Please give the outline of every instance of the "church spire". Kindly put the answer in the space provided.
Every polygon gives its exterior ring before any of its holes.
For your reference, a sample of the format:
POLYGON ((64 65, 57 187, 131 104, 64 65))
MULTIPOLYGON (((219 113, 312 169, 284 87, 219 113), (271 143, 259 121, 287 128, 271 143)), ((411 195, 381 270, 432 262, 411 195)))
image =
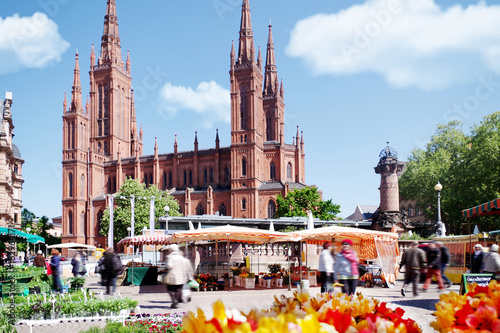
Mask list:
POLYGON ((71 111, 76 112, 82 111, 82 100, 81 85, 80 78, 79 61, 78 50, 75 55, 76 58, 75 63, 74 75, 72 91, 71 110, 71 111))
POLYGON ((63 107, 63 111, 64 113, 67 112, 67 104, 68 106, 67 100, 67 96, 65 91, 64 96, 63 107))
POLYGON ((100 63, 111 63, 113 58, 113 62, 123 64, 123 62, 121 59, 121 50, 117 16, 116 11, 116 0, 107 0, 107 8, 104 25, 103 35, 101 39, 101 46, 100 63))
POLYGON ((238 61, 239 64, 255 61, 255 51, 253 37, 253 33, 252 29, 251 20, 249 0, 243 0, 240 30, 238 61))
POLYGON ((272 26, 273 25, 269 24, 269 31, 267 47, 266 60, 265 70, 264 87, 264 95, 271 95, 277 93, 278 82, 277 71, 275 60, 275 53, 272 32, 272 26))
POLYGON ((125 67, 125 69, 127 73, 128 76, 130 76, 131 72, 131 63, 129 50, 127 50, 126 69, 125 67))

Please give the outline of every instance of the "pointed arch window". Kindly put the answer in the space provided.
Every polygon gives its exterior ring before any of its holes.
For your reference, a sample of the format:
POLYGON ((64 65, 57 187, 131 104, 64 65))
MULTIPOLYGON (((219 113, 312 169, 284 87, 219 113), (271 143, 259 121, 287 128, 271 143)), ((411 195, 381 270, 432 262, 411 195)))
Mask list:
POLYGON ((292 179, 292 165, 290 161, 287 165, 287 179, 290 180, 292 179))
POLYGON ((268 204, 268 212, 267 217, 270 219, 274 218, 276 213, 276 205, 274 201, 272 200, 270 200, 268 204))
POLYGON ((154 184, 153 179, 153 174, 151 174, 153 173, 149 174, 149 185, 153 185, 154 184))
POLYGON ((169 187, 173 187, 172 176, 172 172, 169 172, 169 179, 168 181, 169 187))
POLYGON ((241 208, 242 210, 246 210, 247 202, 245 198, 242 198, 241 203, 241 208))
POLYGON ((199 203, 196 208, 196 215, 204 215, 204 208, 202 204, 200 203, 199 203))
POLYGON ((73 215, 72 211, 69 211, 68 214, 68 232, 69 234, 73 234, 73 215))
POLYGON ((192 185, 193 181, 192 176, 192 170, 189 170, 189 185, 192 185))
POLYGON ((111 193, 112 185, 111 177, 108 177, 107 184, 107 193, 111 193))
POLYGON ((145 172, 144 177, 144 181, 143 181, 146 186, 147 188, 149 184, 148 183, 148 176, 145 172))
POLYGON ((73 197, 73 174, 71 173, 69 173, 68 178, 68 197, 73 197))
POLYGON ((226 166, 224 170, 224 182, 226 182, 226 183, 230 181, 230 171, 228 166, 226 166))
POLYGON ((272 112, 270 111, 266 113, 266 141, 269 141, 274 140, 272 118, 272 112))
POLYGON ((246 86, 242 85, 240 88, 240 126, 242 130, 246 130, 247 128, 247 115, 248 101, 247 90, 246 86))
POLYGON ((208 172, 206 168, 205 168, 203 172, 204 172, 204 184, 207 184, 208 180, 208 172))
POLYGON ((106 140, 104 143, 104 155, 108 156, 109 155, 108 150, 108 143, 106 140))
POLYGON ((167 178, 167 174, 164 170, 163 175, 163 189, 166 189, 167 187, 167 183, 168 185, 167 180, 168 180, 167 178))
POLYGON ((214 177, 213 168, 210 168, 209 175, 209 179, 210 183, 213 183, 214 181, 214 177))
POLYGON ((185 187, 187 184, 187 171, 185 170, 183 174, 183 183, 185 187))
POLYGON ((276 166, 274 162, 271 162, 270 167, 270 178, 271 180, 275 180, 276 178, 276 166))
POLYGON ((219 214, 219 216, 227 216, 227 208, 224 202, 222 202, 219 206, 218 210, 219 214))
POLYGON ((112 178, 113 182, 113 189, 112 187, 113 193, 116 193, 117 186, 116 183, 116 177, 114 177, 112 178))
POLYGON ((242 176, 246 176, 247 174, 247 166, 246 159, 244 158, 242 158, 242 176))
POLYGON ((408 208, 408 217, 412 217, 413 215, 413 207, 410 205, 408 208))

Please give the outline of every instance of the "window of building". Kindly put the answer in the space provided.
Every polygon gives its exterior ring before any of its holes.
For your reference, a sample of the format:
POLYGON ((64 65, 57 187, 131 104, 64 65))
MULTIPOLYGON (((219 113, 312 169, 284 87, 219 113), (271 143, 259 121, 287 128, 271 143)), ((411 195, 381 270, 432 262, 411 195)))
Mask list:
POLYGON ((187 184, 187 171, 185 170, 183 174, 183 183, 185 187, 187 184))
POLYGON ((222 202, 219 206, 218 210, 219 214, 219 216, 227 216, 227 208, 224 202, 222 202))
POLYGON ((276 178, 276 167, 274 162, 271 162, 270 167, 270 178, 271 180, 275 180, 276 178))
POLYGON ((204 208, 202 204, 200 203, 199 203, 196 208, 196 215, 204 215, 204 208))
POLYGON ((268 218, 271 219, 275 217, 276 209, 276 205, 274 201, 272 200, 270 200, 268 204, 268 218))
POLYGON ((172 176, 172 172, 169 172, 169 182, 168 180, 169 187, 173 187, 172 176))
POLYGON ((154 184, 153 179, 153 174, 151 174, 153 173, 149 174, 149 183, 150 185, 154 184))
POLYGON ((104 141, 104 155, 108 156, 109 155, 108 150, 108 142, 106 141, 104 141))
POLYGON ((192 185, 193 181, 192 176, 192 170, 189 170, 189 185, 192 185))
POLYGON ((213 168, 210 168, 209 177, 210 184, 211 183, 215 182, 214 181, 214 177, 213 168))
POLYGON ((208 172, 206 168, 205 168, 203 172, 204 172, 203 178, 204 180, 204 184, 207 184, 208 180, 208 172))
POLYGON ((14 174, 18 174, 18 165, 16 164, 14 164, 14 174))
POLYGON ((248 108, 247 101, 247 91, 246 86, 242 85, 240 88, 240 127, 243 131, 247 129, 247 106, 248 108))
POLYGON ((247 174, 247 165, 246 160, 244 157, 242 160, 242 176, 246 176, 247 174))
POLYGON ((167 187, 167 173, 165 172, 163 172, 163 189, 166 189, 167 187))
POLYGON ((111 177, 108 177, 107 184, 107 193, 111 193, 112 184, 111 177))
POLYGON ((68 232, 69 234, 73 234, 73 215, 72 211, 69 211, 68 214, 68 232))
POLYGON ((241 203, 242 210, 246 210, 246 199, 244 198, 242 198, 241 203))
POLYGON ((69 173, 68 178, 68 197, 73 197, 73 177, 72 173, 69 173))
POLYGON ((146 174, 144 174, 144 181, 143 181, 146 186, 147 188, 148 186, 148 175, 146 174))
POLYGON ((224 182, 229 182, 230 180, 230 171, 228 166, 226 166, 224 170, 224 182))
POLYGON ((290 161, 287 165, 287 179, 290 180, 292 179, 292 165, 290 161))
POLYGON ((408 217, 412 217, 413 215, 413 209, 411 205, 408 207, 408 217))
POLYGON ((269 141, 274 140, 273 130, 272 119, 272 112, 267 112, 266 117, 266 140, 269 141))

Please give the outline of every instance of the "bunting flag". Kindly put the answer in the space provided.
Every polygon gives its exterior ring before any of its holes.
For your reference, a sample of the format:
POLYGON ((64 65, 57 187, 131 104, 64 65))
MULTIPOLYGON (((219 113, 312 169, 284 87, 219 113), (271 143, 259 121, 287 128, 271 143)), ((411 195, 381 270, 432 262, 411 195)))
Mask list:
POLYGON ((135 225, 135 197, 133 196, 131 196, 131 232, 131 237, 134 237, 135 225))
POLYGON ((155 226, 155 198, 153 197, 151 198, 150 211, 150 234, 154 234, 155 226))
POLYGON ((109 210, 110 218, 108 236, 108 247, 114 248, 114 240, 113 227, 114 229, 113 222, 113 217, 114 203, 113 199, 115 199, 111 196, 109 196, 109 210))

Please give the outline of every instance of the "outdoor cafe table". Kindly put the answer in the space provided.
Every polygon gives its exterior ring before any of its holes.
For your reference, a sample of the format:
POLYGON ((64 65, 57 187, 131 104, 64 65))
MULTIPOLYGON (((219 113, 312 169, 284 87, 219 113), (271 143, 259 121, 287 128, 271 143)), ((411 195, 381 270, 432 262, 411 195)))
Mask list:
POLYGON ((126 282, 135 285, 157 285, 158 267, 153 266, 151 267, 127 267, 127 273, 126 282))

